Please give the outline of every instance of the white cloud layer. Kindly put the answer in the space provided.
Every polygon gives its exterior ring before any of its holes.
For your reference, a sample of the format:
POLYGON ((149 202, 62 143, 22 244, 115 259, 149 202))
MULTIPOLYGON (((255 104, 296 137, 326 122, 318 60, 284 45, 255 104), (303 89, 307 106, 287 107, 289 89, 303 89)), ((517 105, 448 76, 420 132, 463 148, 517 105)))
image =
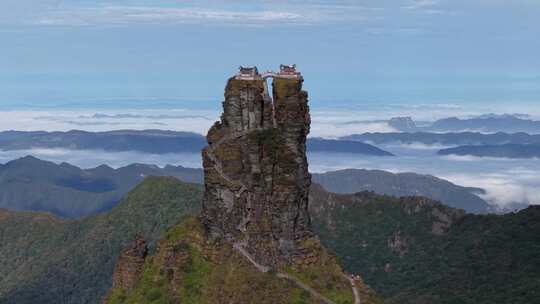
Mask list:
POLYGON ((218 111, 203 110, 166 109, 168 110, 138 110, 134 111, 112 110, 79 110, 45 111, 22 110, 14 111, 0 111, 0 131, 10 130, 27 131, 35 131, 39 130, 52 131, 84 130, 89 131, 105 131, 125 129, 141 130, 146 129, 158 129, 193 132, 204 134, 219 117, 218 111))
POLYGON ((469 172, 460 174, 443 175, 441 177, 460 185, 472 187, 478 187, 483 189, 487 192, 480 196, 485 200, 500 207, 509 206, 514 203, 540 204, 540 181, 538 178, 540 172, 536 170, 531 170, 522 168, 503 170, 499 172, 477 174, 473 172, 469 172))
MULTIPOLYGON (((395 147, 383 146, 382 148, 394 153, 398 157, 374 157, 342 153, 310 153, 308 157, 311 172, 324 172, 349 168, 368 169, 379 169, 395 173, 404 172, 413 172, 421 174, 430 174, 450 181, 461 186, 482 188, 487 192, 480 196, 491 204, 500 208, 504 208, 514 203, 540 204, 540 160, 507 160, 487 159, 480 161, 468 161, 440 158, 435 155, 436 149, 428 150, 424 147, 417 149, 411 146, 395 147)), ((11 160, 29 155, 58 163, 67 162, 83 168, 90 168, 105 164, 115 168, 135 163, 143 163, 164 166, 168 164, 199 168, 201 167, 201 157, 199 153, 174 153, 158 155, 131 151, 127 152, 110 152, 98 150, 38 149, 16 151, 0 151, 0 163, 5 163, 11 160)))
MULTIPOLYGON (((0 131, 8 130, 31 131, 41 130, 48 131, 66 131, 75 129, 90 131, 103 131, 125 129, 160 129, 180 131, 189 131, 204 134, 220 116, 219 103, 216 102, 215 107, 211 109, 173 108, 169 107, 165 108, 128 110, 116 108, 112 109, 39 110, 0 110, 0 131)), ((386 120, 398 116, 411 116, 416 121, 430 121, 451 116, 464 117, 474 116, 490 112, 505 113, 506 108, 494 109, 472 108, 465 108, 459 105, 447 104, 417 105, 413 104, 393 104, 373 105, 366 104, 338 110, 311 106, 312 122, 310 136, 331 138, 367 132, 394 132, 398 131, 387 125, 386 120)), ((521 109, 511 109, 516 111, 530 114, 532 119, 540 119, 540 109, 527 108, 521 109)), ((424 147, 428 149, 445 147, 424 147)))
POLYGON ((372 157, 348 154, 310 153, 309 158, 311 172, 323 172, 350 168, 369 169, 376 169, 388 171, 395 173, 408 172, 432 175, 444 179, 461 186, 481 188, 487 192, 480 196, 495 207, 504 209, 516 203, 521 204, 540 204, 540 159, 526 159, 468 158, 439 157, 435 154, 439 147, 420 146, 410 145, 385 145, 380 147, 398 156, 396 157, 372 157))

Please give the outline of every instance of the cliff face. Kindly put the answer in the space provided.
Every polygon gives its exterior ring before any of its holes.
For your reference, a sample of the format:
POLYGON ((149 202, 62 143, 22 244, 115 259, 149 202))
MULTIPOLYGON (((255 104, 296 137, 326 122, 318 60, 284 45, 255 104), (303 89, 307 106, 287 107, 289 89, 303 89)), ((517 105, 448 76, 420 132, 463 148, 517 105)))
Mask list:
POLYGON ((220 120, 209 130, 207 138, 210 145, 203 150, 203 162, 205 173, 205 193, 202 218, 206 228, 213 237, 224 238, 240 245, 259 262, 266 265, 276 265, 302 256, 301 243, 311 237, 308 209, 308 190, 311 182, 306 157, 306 137, 309 132, 310 124, 309 109, 307 103, 307 93, 302 90, 302 79, 273 79, 273 101, 267 93, 266 83, 262 80, 238 80, 232 77, 228 82, 225 92, 224 111, 220 120))

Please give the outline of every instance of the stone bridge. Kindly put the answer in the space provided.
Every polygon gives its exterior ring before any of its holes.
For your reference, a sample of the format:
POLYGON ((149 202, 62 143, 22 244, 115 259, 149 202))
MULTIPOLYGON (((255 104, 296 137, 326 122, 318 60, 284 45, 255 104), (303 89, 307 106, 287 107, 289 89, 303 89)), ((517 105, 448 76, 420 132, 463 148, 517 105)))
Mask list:
POLYGON ((271 71, 268 71, 261 74, 261 77, 265 80, 269 78, 277 78, 294 79, 298 79, 302 76, 298 75, 290 75, 282 74, 271 71))

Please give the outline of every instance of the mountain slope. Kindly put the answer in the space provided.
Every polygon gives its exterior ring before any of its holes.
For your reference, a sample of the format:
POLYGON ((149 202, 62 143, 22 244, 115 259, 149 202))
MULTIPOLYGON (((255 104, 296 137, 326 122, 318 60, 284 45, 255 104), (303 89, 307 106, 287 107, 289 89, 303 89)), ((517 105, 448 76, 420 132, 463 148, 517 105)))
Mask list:
POLYGON ((79 221, 64 221, 42 213, 0 211, 0 252, 2 267, 0 267, 0 303, 77 303, 98 303, 109 287, 115 260, 121 248, 134 238, 135 234, 142 233, 152 246, 166 229, 179 221, 183 216, 198 213, 202 191, 200 186, 180 182, 172 178, 149 178, 130 192, 122 202, 109 213, 87 218, 79 221))
POLYGON ((463 211, 446 207, 428 199, 412 197, 398 199, 366 192, 350 195, 342 195, 327 193, 320 187, 313 186, 310 195, 311 203, 310 208, 314 227, 325 245, 335 251, 341 259, 345 269, 352 273, 360 273, 367 283, 392 303, 535 303, 540 294, 540 207, 530 207, 516 214, 498 215, 465 215, 463 211))
POLYGON ((347 169, 319 174, 313 174, 313 180, 321 185, 330 192, 341 193, 353 193, 363 191, 373 191, 380 194, 396 196, 424 196, 442 202, 451 207, 460 208, 472 213, 485 213, 489 211, 490 205, 474 193, 483 193, 482 189, 458 186, 447 181, 431 176, 412 173, 403 173, 395 174, 388 172, 376 170, 347 169))
POLYGON ((209 239, 200 221, 195 218, 190 218, 170 229, 160 241, 155 255, 144 258, 144 264, 140 265, 139 275, 128 279, 136 283, 127 288, 116 287, 111 290, 105 303, 112 304, 175 303, 262 303, 323 303, 356 304, 351 286, 353 281, 363 304, 383 303, 372 291, 359 280, 354 281, 343 275, 334 256, 330 255, 317 242, 309 245, 315 249, 310 261, 301 266, 278 269, 265 270, 248 256, 236 247, 221 239, 209 239))
MULTIPOLYGON (((313 227, 323 244, 336 253, 346 271, 362 275, 366 282, 391 303, 535 303, 540 287, 540 207, 530 207, 516 214, 500 215, 467 215, 462 211, 444 206, 428 199, 417 197, 396 198, 367 192, 356 194, 332 194, 313 184, 310 194, 310 210, 313 227)), ((174 226, 184 215, 198 214, 202 194, 202 186, 181 183, 171 178, 149 178, 128 195, 120 204, 109 213, 77 221, 66 221, 44 213, 0 211, 0 303, 98 303, 109 287, 116 258, 123 248, 141 232, 150 245, 152 256, 162 256, 166 249, 155 250, 158 238, 167 227, 172 227, 160 241, 161 248, 175 248, 188 222, 174 226)), ((280 290, 279 295, 294 295, 307 302, 310 295, 296 291, 295 287, 256 272, 245 259, 239 259, 234 250, 220 248, 224 254, 221 271, 231 271, 229 287, 236 291, 243 290, 247 296, 256 294, 267 285, 280 290), (246 289, 239 289, 246 281, 253 283, 246 289)), ((195 268, 190 268, 194 284, 199 284, 201 275, 205 276, 207 263, 195 257, 195 268)), ((158 281, 149 282, 133 294, 160 296, 158 281)), ((146 263, 150 270, 162 263, 151 257, 146 263)), ((197 234, 197 224, 187 231, 197 234)), ((369 289, 365 286, 366 297, 370 297, 369 289)), ((124 294, 123 301, 129 299, 130 295, 124 294)))

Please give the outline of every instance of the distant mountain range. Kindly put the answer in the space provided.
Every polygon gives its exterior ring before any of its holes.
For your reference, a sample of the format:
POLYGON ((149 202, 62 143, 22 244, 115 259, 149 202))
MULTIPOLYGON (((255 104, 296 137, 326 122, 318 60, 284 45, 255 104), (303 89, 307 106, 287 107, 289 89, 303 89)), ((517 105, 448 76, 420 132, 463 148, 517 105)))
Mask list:
POLYGON ((156 154, 186 152, 199 152, 206 145, 206 141, 204 137, 195 133, 158 130, 145 130, 141 131, 133 130, 127 130, 100 132, 90 132, 74 130, 67 132, 51 132, 39 131, 35 132, 13 131, 0 132, 0 149, 5 150, 22 150, 36 148, 60 148, 78 150, 98 150, 113 151, 117 152, 122 151, 137 151, 156 154))
MULTIPOLYGON (((156 154, 191 152, 192 153, 199 153, 207 144, 205 137, 197 133, 157 130, 125 130, 101 132, 90 132, 74 130, 66 132, 52 132, 38 131, 34 132, 14 131, 8 131, 0 132, 0 150, 25 150, 37 148, 84 150, 101 150, 114 152, 133 151, 156 154)), ((308 139, 308 152, 327 152, 350 153, 377 156, 392 156, 392 154, 369 144, 345 140, 328 140, 320 138, 308 139)))
POLYGON ((398 197, 407 196, 422 196, 443 202, 447 205, 456 208, 460 208, 472 213, 487 213, 490 209, 490 205, 476 194, 483 194, 484 190, 477 188, 470 188, 455 185, 445 180, 428 175, 423 175, 412 173, 404 173, 394 174, 389 172, 377 170, 348 169, 320 174, 313 174, 313 181, 320 184, 326 189, 331 192, 340 193, 354 193, 364 191, 372 191, 376 193, 390 195, 398 197))
POLYGON ((348 140, 332 140, 317 138, 312 138, 307 140, 307 148, 309 152, 317 152, 340 153, 348 153, 361 154, 375 156, 395 156, 391 153, 383 150, 372 145, 360 142, 348 140))
POLYGON ((540 133, 540 121, 532 120, 528 116, 519 114, 505 114, 501 115, 493 114, 486 114, 480 116, 462 119, 455 117, 444 118, 427 125, 423 122, 423 126, 418 126, 411 117, 395 117, 387 121, 388 125, 400 131, 407 132, 454 132, 471 131, 491 133, 500 132, 507 132, 511 133, 520 132, 535 134, 540 133))
MULTIPOLYGON (((505 215, 467 215, 461 210, 450 208, 422 197, 397 198, 366 192, 354 194, 335 194, 324 191, 321 186, 313 185, 310 194, 310 210, 314 230, 324 244, 336 253, 347 272, 361 275, 378 293, 386 298, 384 303, 511 303, 515 304, 536 303, 540 286, 540 207, 530 207, 522 211, 505 215)), ((19 212, 0 210, 0 254, 2 258, 0 270, 0 304, 57 304, 100 303, 111 283, 111 277, 116 259, 122 248, 131 242, 138 233, 143 234, 153 253, 160 236, 169 236, 165 232, 187 216, 198 214, 203 194, 203 186, 183 183, 171 178, 147 178, 108 213, 77 220, 62 220, 43 212, 19 212)), ((149 300, 153 293, 147 290, 149 300)))
POLYGON ((421 132, 409 133, 406 132, 402 133, 368 133, 351 135, 339 138, 343 140, 350 140, 363 142, 367 142, 375 144, 393 144, 397 143, 404 144, 410 144, 419 143, 427 145, 492 145, 515 144, 532 144, 536 143, 540 144, 540 135, 530 135, 526 133, 504 133, 484 134, 476 132, 446 133, 439 133, 421 132))
POLYGON ((438 150, 438 155, 448 155, 471 156, 484 157, 507 158, 540 158, 540 144, 533 144, 529 145, 523 144, 507 144, 503 145, 470 145, 438 150))
POLYGON ((111 209, 128 192, 148 176, 173 176, 188 182, 201 182, 203 174, 202 170, 171 166, 160 168, 156 166, 136 164, 117 169, 104 166, 86 170, 64 163, 59 165, 28 156, 0 166, 0 207, 12 210, 47 211, 63 217, 74 218, 97 213, 111 209))
POLYGON ((463 119, 454 117, 438 120, 433 123, 431 127, 429 127, 430 131, 437 131, 441 132, 456 131, 471 130, 483 132, 515 132, 540 133, 540 121, 530 120, 532 119, 526 119, 512 115, 493 115, 489 116, 484 116, 475 118, 463 119))
MULTIPOLYGON (((203 183, 203 170, 172 166, 162 168, 152 165, 136 164, 116 169, 105 166, 84 170, 65 163, 59 165, 32 157, 25 157, 0 166, 0 208, 25 211, 47 211, 63 217, 76 218, 109 210, 128 192, 148 176, 171 176, 187 182, 203 183)), ((489 205, 475 194, 482 193, 482 189, 461 187, 441 179, 412 173, 398 174, 375 170, 350 170, 314 174, 313 179, 332 192, 351 193, 367 190, 374 191, 378 193, 398 196, 421 195, 439 200, 450 206, 457 207, 475 213, 483 213, 489 211, 489 205)))

